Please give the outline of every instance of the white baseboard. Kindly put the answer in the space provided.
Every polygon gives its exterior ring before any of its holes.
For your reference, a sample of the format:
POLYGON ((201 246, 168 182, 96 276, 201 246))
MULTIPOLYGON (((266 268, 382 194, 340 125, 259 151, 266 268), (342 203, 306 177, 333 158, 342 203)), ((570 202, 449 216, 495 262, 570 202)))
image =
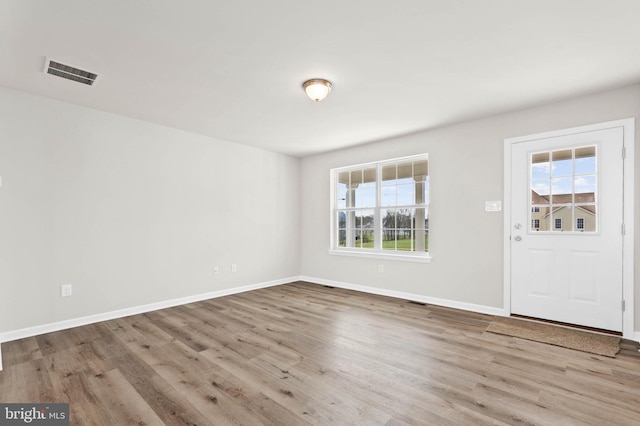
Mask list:
POLYGON ((379 288, 341 282, 306 276, 301 276, 300 280, 316 284, 325 285, 379 295, 408 300, 424 303, 447 307, 497 316, 506 316, 504 309, 489 306, 473 304, 446 299, 435 298, 426 296, 383 289, 379 288))
MULTIPOLYGON (((124 317, 205 300, 226 296, 288 283, 298 281, 300 277, 291 277, 282 279, 238 287, 190 296, 159 302, 113 311, 46 324, 0 333, 0 343, 36 336, 42 334, 59 331, 71 328, 124 317)), ((1 345, 0 347, 0 372, 3 367, 1 345)))

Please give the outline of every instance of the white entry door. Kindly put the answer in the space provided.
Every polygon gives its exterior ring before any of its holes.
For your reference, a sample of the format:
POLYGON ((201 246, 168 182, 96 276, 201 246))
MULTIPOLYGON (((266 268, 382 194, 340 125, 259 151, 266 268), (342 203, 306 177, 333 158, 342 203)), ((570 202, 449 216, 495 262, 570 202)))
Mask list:
POLYGON ((614 331, 623 331, 623 127, 617 127, 524 141, 511 144, 510 271, 511 293, 511 313, 614 331))

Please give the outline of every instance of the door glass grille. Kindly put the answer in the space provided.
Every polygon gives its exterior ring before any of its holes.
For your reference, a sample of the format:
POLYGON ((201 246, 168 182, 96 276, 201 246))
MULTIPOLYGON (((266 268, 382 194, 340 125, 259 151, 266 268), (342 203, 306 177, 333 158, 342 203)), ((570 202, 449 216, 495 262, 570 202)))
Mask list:
POLYGON ((597 146, 592 146, 579 147, 550 151, 532 153, 530 157, 530 176, 529 180, 530 194, 529 202, 530 222, 530 232, 572 232, 576 233, 597 232, 598 219, 597 214, 598 207, 597 186, 597 146))

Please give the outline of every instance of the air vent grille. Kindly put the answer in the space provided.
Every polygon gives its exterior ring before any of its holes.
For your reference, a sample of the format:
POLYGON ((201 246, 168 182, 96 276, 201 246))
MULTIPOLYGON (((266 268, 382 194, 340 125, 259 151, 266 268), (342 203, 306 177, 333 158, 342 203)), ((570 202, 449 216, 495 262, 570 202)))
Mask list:
POLYGON ((48 74, 74 81, 87 85, 93 85, 98 77, 98 74, 83 70, 51 60, 48 60, 44 71, 48 74))

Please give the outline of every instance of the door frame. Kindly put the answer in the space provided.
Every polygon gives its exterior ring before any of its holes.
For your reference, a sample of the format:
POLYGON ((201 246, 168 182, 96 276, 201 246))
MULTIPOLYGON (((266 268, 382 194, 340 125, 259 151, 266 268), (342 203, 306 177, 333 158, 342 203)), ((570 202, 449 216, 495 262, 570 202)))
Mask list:
POLYGON ((623 127, 624 164, 623 177, 623 223, 620 227, 624 226, 623 245, 623 260, 622 288, 625 307, 623 314, 623 339, 638 340, 634 328, 635 321, 634 300, 634 188, 634 170, 635 164, 634 147, 635 143, 634 118, 618 120, 529 135, 504 139, 504 213, 503 217, 504 227, 504 293, 504 316, 511 316, 511 232, 512 148, 514 144, 542 139, 557 137, 579 133, 623 127))

